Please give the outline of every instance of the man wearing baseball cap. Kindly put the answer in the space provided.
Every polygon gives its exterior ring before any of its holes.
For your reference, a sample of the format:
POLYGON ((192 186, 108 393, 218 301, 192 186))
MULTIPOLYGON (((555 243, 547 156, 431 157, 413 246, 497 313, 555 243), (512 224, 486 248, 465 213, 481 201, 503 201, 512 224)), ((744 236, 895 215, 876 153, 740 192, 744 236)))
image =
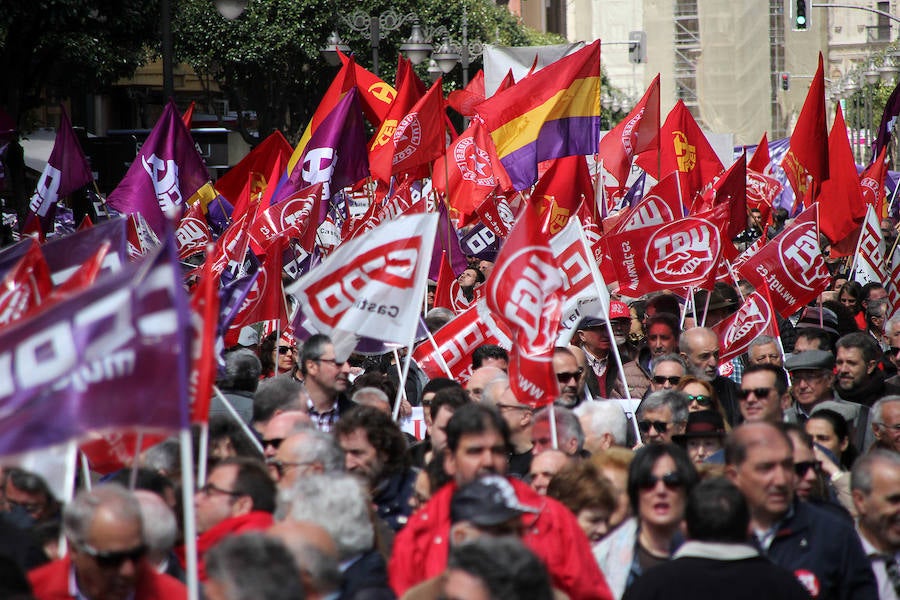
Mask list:
MULTIPOLYGON (((583 350, 588 367, 586 374, 586 387, 593 398, 618 398, 625 397, 624 386, 620 380, 619 373, 615 359, 611 351, 612 343, 606 321, 603 317, 588 316, 582 318, 572 339, 572 343, 583 350)), ((621 320, 621 312, 619 308, 619 317, 621 320)), ((623 363, 627 359, 622 357, 623 363)), ((626 308, 626 313, 630 316, 626 308)))

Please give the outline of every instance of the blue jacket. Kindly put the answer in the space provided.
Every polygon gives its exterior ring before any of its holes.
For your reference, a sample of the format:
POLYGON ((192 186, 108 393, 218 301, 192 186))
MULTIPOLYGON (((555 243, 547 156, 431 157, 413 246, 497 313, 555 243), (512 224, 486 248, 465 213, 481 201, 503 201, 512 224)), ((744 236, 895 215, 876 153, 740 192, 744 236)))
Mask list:
POLYGON ((791 571, 806 587, 814 599, 831 599, 876 600, 878 596, 876 581, 868 560, 857 535, 851 524, 828 512, 804 502, 795 502, 792 513, 781 524, 766 554, 776 564, 791 571))

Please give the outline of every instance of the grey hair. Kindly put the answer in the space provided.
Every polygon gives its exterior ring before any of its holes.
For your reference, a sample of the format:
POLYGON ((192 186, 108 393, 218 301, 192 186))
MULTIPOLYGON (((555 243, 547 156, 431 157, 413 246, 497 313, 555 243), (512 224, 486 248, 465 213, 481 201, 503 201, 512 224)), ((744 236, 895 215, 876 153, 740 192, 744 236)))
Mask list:
POLYGON ((327 554, 301 536, 288 536, 280 539, 292 555, 300 571, 308 575, 314 588, 322 594, 336 591, 341 587, 342 576, 337 558, 327 554))
POLYGON ((655 410, 665 407, 669 407, 672 414, 672 419, 674 423, 687 423, 689 411, 688 407, 689 403, 686 395, 682 392, 677 390, 672 389, 670 390, 661 390, 651 393, 642 400, 638 408, 637 413, 638 418, 642 417, 646 411, 655 410))
MULTIPOLYGON (((577 448, 579 452, 583 449, 585 439, 585 435, 578 418, 572 410, 559 406, 553 406, 553 412, 557 430, 557 436, 561 444, 563 440, 574 438, 577 440, 577 448)), ((537 411, 534 416, 534 424, 550 422, 550 410, 548 406, 537 411)))
POLYGON ((482 391, 482 402, 490 405, 495 406, 499 403, 503 394, 509 387, 509 378, 505 374, 492 379, 485 384, 482 391))
POLYGON ((587 417, 587 425, 588 433, 598 436, 609 433, 613 436, 615 445, 620 446, 626 446, 628 422, 624 410, 615 400, 602 400, 594 402, 583 402, 572 411, 580 418, 587 417))
POLYGON ((142 465, 159 473, 168 476, 179 473, 180 471, 180 442, 175 438, 170 438, 147 449, 143 454, 142 465))
POLYGON ((111 512, 119 521, 136 521, 141 527, 143 540, 143 523, 139 504, 134 495, 121 485, 113 483, 97 485, 90 491, 82 490, 75 497, 64 509, 63 518, 63 530, 67 538, 76 546, 82 546, 87 543, 87 534, 98 509, 103 509, 111 512))
POLYGON ((893 332, 896 327, 900 326, 900 315, 896 315, 888 320, 885 325, 885 331, 886 335, 890 336, 893 332))
POLYGON ((304 597, 304 590, 300 573, 292 555, 281 541, 258 532, 254 532, 233 536, 229 536, 209 550, 205 557, 205 562, 208 578, 222 584, 227 600, 255 600, 259 598, 270 600, 293 600, 304 597))
POLYGON ((886 463, 895 468, 900 468, 900 453, 886 449, 876 448, 861 456, 854 464, 851 473, 851 490, 858 490, 867 495, 871 493, 873 473, 875 469, 880 468, 886 463))
POLYGON ((177 535, 177 523, 174 513, 158 494, 150 491, 140 489, 133 492, 134 496, 138 502, 144 526, 144 541, 150 551, 159 554, 167 554, 174 546, 177 535))
POLYGON ((777 346, 777 342, 775 338, 771 336, 765 335, 760 335, 751 341, 748 346, 748 355, 750 349, 763 345, 774 344, 777 346))
POLYGON ((888 308, 887 299, 878 299, 876 300, 869 300, 866 309, 866 316, 886 316, 888 308))
POLYGON ((351 398, 352 401, 358 404, 378 407, 377 403, 382 403, 390 406, 390 399, 384 391, 375 387, 367 386, 369 387, 363 387, 354 392, 351 398))
POLYGON ((297 461, 308 462, 316 462, 321 463, 324 473, 340 472, 344 470, 345 464, 344 452, 337 442, 335 436, 318 430, 309 423, 302 423, 295 427, 289 437, 302 436, 301 441, 294 448, 293 456, 297 461))
POLYGON ((260 360, 254 352, 248 349, 243 348, 224 354, 225 363, 224 376, 220 382, 220 388, 227 389, 235 389, 244 391, 253 392, 257 389, 262 371, 262 366, 260 360))
POLYGON ((369 514, 370 500, 359 479, 353 475, 342 473, 332 473, 327 475, 315 475, 299 479, 290 491, 288 518, 315 522, 327 530, 334 540, 338 550, 339 558, 343 561, 372 549, 374 544, 374 530, 369 514))
POLYGON ((871 423, 879 424, 882 423, 883 413, 883 407, 888 404, 896 402, 900 402, 900 395, 889 395, 881 398, 871 407, 871 423))
POLYGON ((675 362, 682 366, 683 369, 686 374, 688 373, 688 367, 686 362, 683 357, 678 354, 670 353, 652 359, 650 367, 651 374, 655 372, 655 368, 661 363, 666 362, 675 362))

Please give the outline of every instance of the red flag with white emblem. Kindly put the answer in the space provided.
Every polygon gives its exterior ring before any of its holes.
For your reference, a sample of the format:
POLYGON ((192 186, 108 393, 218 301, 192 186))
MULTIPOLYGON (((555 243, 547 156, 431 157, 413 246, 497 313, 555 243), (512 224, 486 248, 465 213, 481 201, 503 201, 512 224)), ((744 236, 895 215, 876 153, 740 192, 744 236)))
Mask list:
POLYGON ((763 335, 778 337, 777 315, 772 308, 767 288, 763 287, 749 294, 736 313, 712 327, 719 339, 721 351, 719 359, 720 365, 748 351, 751 342, 758 337, 763 335))
POLYGON ((540 229, 541 219, 534 204, 528 202, 498 256, 491 278, 486 284, 486 301, 495 319, 503 323, 512 333, 513 344, 510 353, 509 375, 511 389, 519 402, 535 407, 551 404, 559 393, 552 360, 562 310, 563 280, 547 236, 540 229))
POLYGON ((497 186, 491 162, 489 144, 492 144, 480 119, 475 118, 462 134, 450 144, 444 156, 435 161, 433 169, 433 183, 435 190, 446 194, 448 205, 459 213, 462 221, 466 221, 486 199, 497 186))

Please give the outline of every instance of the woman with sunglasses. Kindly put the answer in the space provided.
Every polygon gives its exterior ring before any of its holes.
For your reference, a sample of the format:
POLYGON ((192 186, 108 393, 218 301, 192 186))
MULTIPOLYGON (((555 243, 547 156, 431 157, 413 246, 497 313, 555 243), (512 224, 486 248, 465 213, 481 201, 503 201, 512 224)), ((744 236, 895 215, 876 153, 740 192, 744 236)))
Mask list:
POLYGON ((686 375, 680 379, 676 389, 686 394, 689 402, 688 406, 689 412, 695 412, 707 410, 711 410, 720 414, 725 422, 726 431, 731 432, 731 427, 728 423, 723 410, 719 403, 714 390, 710 382, 701 380, 691 375, 686 375))
POLYGON ((699 479, 697 473, 684 449, 672 444, 649 444, 637 450, 629 468, 627 489, 630 505, 635 516, 625 522, 595 547, 594 555, 615 598, 621 598, 627 588, 649 568, 669 560, 681 542, 680 528, 684 515, 687 495, 699 479))
POLYGON ((283 334, 279 337, 278 332, 274 332, 265 337, 259 348, 259 356, 262 367, 262 373, 260 379, 266 379, 279 374, 291 372, 296 364, 298 352, 293 336, 283 334))

